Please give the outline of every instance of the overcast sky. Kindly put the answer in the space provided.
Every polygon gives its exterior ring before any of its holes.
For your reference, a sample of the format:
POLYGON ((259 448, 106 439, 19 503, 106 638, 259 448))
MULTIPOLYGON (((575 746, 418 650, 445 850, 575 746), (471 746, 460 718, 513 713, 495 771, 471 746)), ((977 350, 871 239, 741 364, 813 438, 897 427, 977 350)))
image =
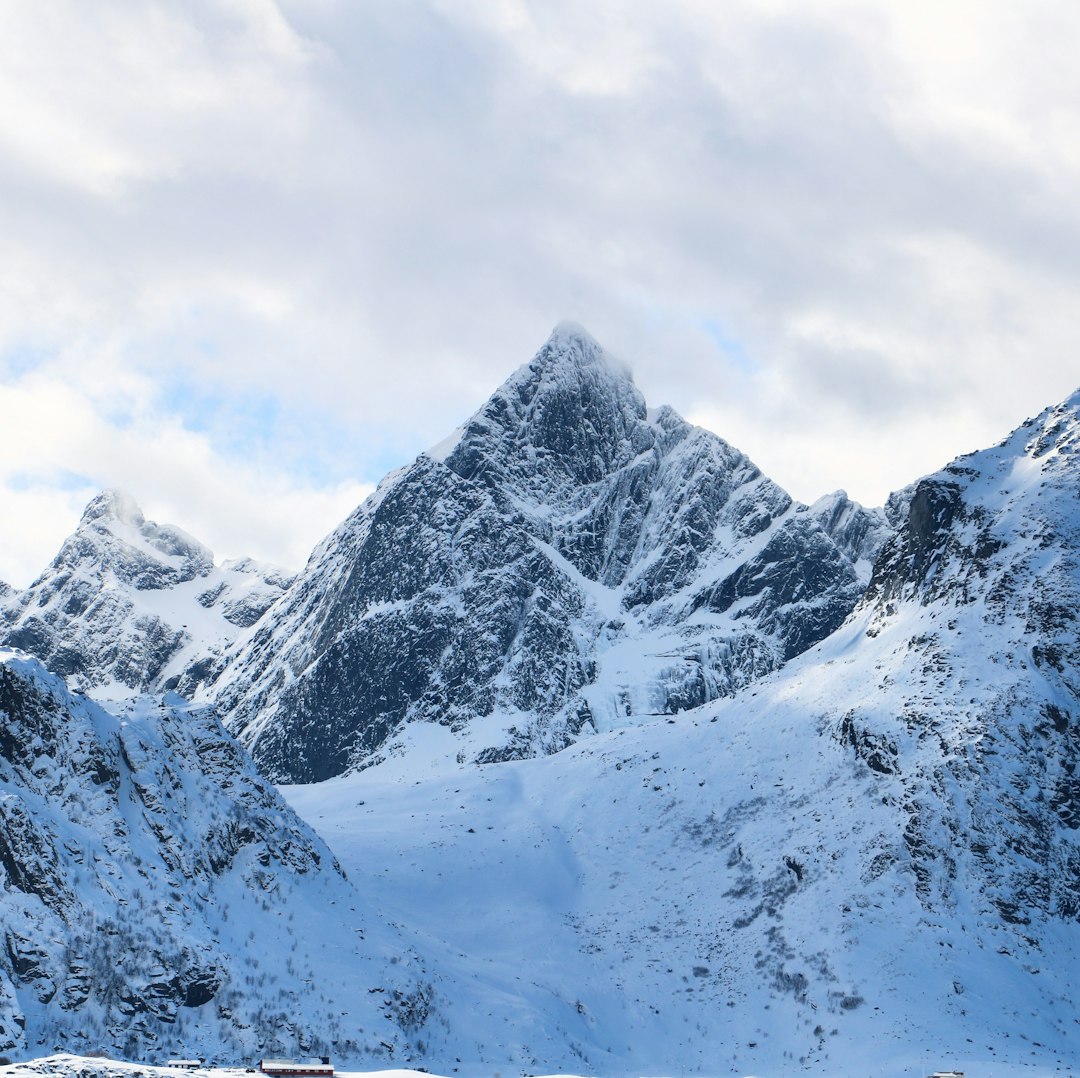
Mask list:
POLYGON ((796 497, 808 501, 840 486, 868 505, 965 451, 983 447, 1080 385, 1080 6, 1068 0, 753 0, 167 0, 6 0, 0 21, 0 579, 22 587, 46 565, 92 495, 107 485, 128 489, 151 518, 181 525, 223 557, 250 554, 295 568, 387 471, 440 440, 539 348, 558 320, 575 319, 629 365, 651 405, 668 404, 737 445, 796 497))

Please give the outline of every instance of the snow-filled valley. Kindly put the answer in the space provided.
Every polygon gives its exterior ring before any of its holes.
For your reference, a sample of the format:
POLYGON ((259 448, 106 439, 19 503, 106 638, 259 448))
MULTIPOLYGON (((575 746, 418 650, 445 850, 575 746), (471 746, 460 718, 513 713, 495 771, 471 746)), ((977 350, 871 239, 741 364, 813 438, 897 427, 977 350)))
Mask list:
POLYGON ((946 1067, 999 1074, 1004 1063, 1038 1063, 1050 1074, 1077 1065, 1076 925, 1040 924, 1037 946, 984 909, 977 878, 963 879, 948 903, 931 909, 919 901, 896 779, 868 769, 828 727, 826 718, 773 682, 753 697, 599 737, 547 759, 424 774, 388 765, 314 786, 287 788, 289 802, 320 831, 373 902, 407 930, 432 963, 455 972, 456 998, 440 1001, 450 1025, 445 1053, 463 1058, 465 1075, 517 1065, 525 1073, 572 1065, 594 1074, 908 1074, 946 1067), (463 1056, 462 1032, 481 1054, 463 1056))
POLYGON ((246 562, 226 568, 181 530, 152 523, 116 492, 97 498, 53 564, 27 591, 0 595, 4 642, 39 654, 0 651, 0 1053, 22 1060, 11 1073, 111 1073, 108 1063, 37 1058, 93 1050, 151 1063, 179 1053, 251 1065, 262 1055, 330 1051, 341 1068, 416 1066, 438 1074, 741 1075, 1061 1075, 1080 1072, 1080 563, 1080 393, 1020 427, 997 446, 959 459, 868 511, 839 493, 802 507, 723 441, 643 402, 627 373, 579 328, 565 326, 452 437, 395 474, 317 549, 297 579, 246 562), (198 700, 143 695, 178 686, 198 700))

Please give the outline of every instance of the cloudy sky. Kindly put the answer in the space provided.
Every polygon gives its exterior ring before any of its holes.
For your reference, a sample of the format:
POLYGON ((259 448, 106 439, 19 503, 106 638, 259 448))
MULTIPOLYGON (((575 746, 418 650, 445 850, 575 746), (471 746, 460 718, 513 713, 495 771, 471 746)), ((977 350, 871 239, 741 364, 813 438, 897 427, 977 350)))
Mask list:
POLYGON ((46 565, 92 495, 106 485, 128 489, 152 518, 181 525, 224 557, 247 553, 294 567, 389 469, 441 439, 537 350, 558 320, 576 319, 630 366, 646 396, 725 436, 803 501, 841 486, 868 505, 961 452, 981 447, 1080 385, 1080 7, 1069 0, 651 0, 94 0, 6 0, 0 25, 0 578, 21 587, 46 565))

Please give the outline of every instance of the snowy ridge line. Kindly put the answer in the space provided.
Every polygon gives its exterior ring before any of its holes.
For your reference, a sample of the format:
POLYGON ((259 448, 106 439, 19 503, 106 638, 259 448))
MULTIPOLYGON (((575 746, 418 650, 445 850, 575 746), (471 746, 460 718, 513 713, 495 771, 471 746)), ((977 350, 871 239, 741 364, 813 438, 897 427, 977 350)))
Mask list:
POLYGON ((190 696, 208 675, 212 661, 286 590, 293 577, 279 569, 247 559, 233 559, 215 567, 212 552, 177 527, 147 521, 133 499, 122 491, 105 491, 89 503, 77 528, 50 565, 25 591, 0 594, 0 641, 32 652, 81 690, 109 697, 177 689, 190 696))

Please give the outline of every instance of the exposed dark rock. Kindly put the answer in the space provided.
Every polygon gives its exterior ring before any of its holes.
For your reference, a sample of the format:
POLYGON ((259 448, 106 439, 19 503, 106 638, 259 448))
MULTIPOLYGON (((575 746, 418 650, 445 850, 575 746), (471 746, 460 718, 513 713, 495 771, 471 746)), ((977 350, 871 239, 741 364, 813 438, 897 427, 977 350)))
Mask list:
POLYGON ((838 547, 851 559, 860 575, 868 575, 883 545, 893 534, 895 520, 883 509, 867 509, 851 499, 841 490, 821 498, 807 509, 808 514, 815 519, 838 547))
POLYGON ((844 499, 827 520, 840 541, 732 446, 681 419, 668 407, 651 414, 626 370, 577 327, 560 327, 532 362, 514 374, 450 441, 393 475, 317 550, 295 585, 209 678, 228 725, 247 744, 266 773, 283 780, 313 782, 366 764, 413 721, 440 722, 464 739, 466 758, 490 761, 557 751, 588 731, 643 716, 677 712, 733 692, 834 631, 863 592, 857 564, 888 530, 882 519, 844 499), (622 644, 647 636, 653 641, 639 670, 607 674, 622 644), (500 742, 470 743, 473 719, 499 715, 505 731, 500 742))

